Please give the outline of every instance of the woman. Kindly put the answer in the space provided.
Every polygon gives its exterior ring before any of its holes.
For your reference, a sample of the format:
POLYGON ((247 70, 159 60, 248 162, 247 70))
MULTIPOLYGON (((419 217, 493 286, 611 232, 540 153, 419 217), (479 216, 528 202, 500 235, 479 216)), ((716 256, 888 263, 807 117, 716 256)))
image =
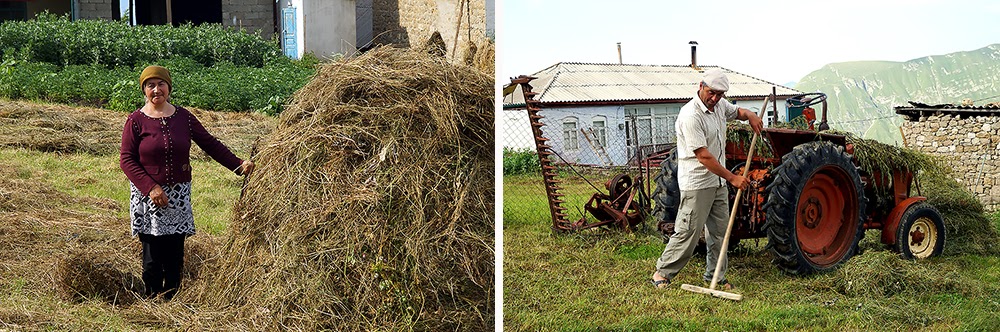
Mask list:
POLYGON ((188 111, 169 102, 172 84, 168 69, 158 66, 149 66, 144 69, 139 80, 146 101, 144 106, 129 115, 124 125, 120 155, 120 166, 131 183, 130 211, 132 235, 137 236, 142 243, 143 280, 145 284, 145 295, 150 298, 162 294, 164 299, 169 300, 176 294, 181 282, 185 237, 195 234, 195 229, 191 205, 191 181, 190 148, 192 140, 217 162, 239 175, 247 175, 255 168, 252 162, 239 159, 223 144, 205 130, 197 118, 188 111))

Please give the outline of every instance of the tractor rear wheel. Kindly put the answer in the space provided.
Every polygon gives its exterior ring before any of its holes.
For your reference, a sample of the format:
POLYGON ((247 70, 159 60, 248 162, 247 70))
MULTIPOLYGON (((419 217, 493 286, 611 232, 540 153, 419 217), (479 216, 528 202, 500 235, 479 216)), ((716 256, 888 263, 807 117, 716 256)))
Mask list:
POLYGON ((939 211, 931 205, 925 202, 920 202, 908 207, 902 216, 897 231, 895 248, 904 258, 911 259, 915 258, 922 259, 940 255, 943 249, 945 240, 945 230, 942 217, 939 211))
POLYGON ((677 178, 677 167, 676 148, 669 151, 661 165, 660 173, 653 179, 656 186, 653 195, 654 205, 652 213, 657 223, 657 229, 664 241, 668 241, 670 235, 674 233, 673 228, 680 201, 680 191, 677 178))
POLYGON ((775 264, 788 273, 800 275, 818 271, 823 272, 832 270, 858 252, 858 243, 864 234, 862 215, 866 202, 858 170, 842 147, 826 141, 817 141, 799 145, 783 157, 781 164, 773 170, 774 180, 767 187, 768 196, 764 207, 767 218, 765 226, 768 239, 768 248, 775 256, 775 264))

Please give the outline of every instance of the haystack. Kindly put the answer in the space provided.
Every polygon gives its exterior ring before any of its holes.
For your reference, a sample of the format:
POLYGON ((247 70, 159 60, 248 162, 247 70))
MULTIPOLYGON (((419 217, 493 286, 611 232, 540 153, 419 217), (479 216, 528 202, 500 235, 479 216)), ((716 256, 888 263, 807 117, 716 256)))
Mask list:
POLYGON ((258 165, 243 196, 236 204, 229 239, 199 301, 229 309, 231 328, 257 330, 293 329, 370 330, 430 329, 493 330, 493 197, 493 78, 468 67, 449 65, 446 60, 423 52, 382 47, 355 58, 321 66, 313 80, 295 94, 292 104, 281 114, 279 127, 262 141, 255 159, 258 165))
POLYGON ((495 69, 495 46, 493 40, 487 40, 481 48, 477 50, 473 64, 479 70, 488 75, 494 75, 495 69))

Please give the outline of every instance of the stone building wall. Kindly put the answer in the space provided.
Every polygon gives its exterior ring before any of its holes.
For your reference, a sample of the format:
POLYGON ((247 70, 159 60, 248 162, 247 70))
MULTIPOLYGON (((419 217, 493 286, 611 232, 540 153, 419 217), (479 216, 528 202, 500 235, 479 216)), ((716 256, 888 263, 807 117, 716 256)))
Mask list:
POLYGON ((241 27, 252 33, 260 29, 260 36, 266 40, 270 39, 274 36, 275 26, 275 1, 271 0, 222 0, 222 25, 228 27, 241 27))
POLYGON ((984 205, 988 211, 1000 211, 1000 157, 1000 121, 994 116, 972 116, 963 118, 957 115, 942 114, 921 117, 916 121, 904 122, 902 128, 909 147, 941 158, 952 171, 957 181, 967 187, 984 205))
POLYGON ((448 58, 452 57, 452 49, 455 44, 456 28, 458 32, 458 44, 454 59, 463 59, 470 39, 480 49, 487 38, 486 29, 486 0, 470 0, 467 8, 461 16, 461 27, 457 26, 462 0, 373 0, 372 5, 374 43, 391 44, 402 47, 422 46, 436 30, 440 33, 446 43, 448 58))
POLYGON ((113 15, 113 9, 112 0, 79 0, 78 4, 79 8, 77 9, 79 14, 78 19, 112 19, 113 15))

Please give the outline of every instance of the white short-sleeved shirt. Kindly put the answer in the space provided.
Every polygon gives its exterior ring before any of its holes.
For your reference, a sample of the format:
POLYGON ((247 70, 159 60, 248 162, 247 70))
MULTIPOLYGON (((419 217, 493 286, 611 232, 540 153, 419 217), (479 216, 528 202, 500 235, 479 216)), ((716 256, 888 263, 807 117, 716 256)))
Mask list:
POLYGON ((696 94, 694 98, 682 107, 675 125, 675 131, 677 135, 678 180, 680 190, 687 191, 718 187, 726 184, 724 179, 712 173, 698 161, 694 151, 704 146, 725 168, 726 122, 735 119, 738 114, 738 107, 724 99, 720 99, 713 110, 709 110, 696 94))

